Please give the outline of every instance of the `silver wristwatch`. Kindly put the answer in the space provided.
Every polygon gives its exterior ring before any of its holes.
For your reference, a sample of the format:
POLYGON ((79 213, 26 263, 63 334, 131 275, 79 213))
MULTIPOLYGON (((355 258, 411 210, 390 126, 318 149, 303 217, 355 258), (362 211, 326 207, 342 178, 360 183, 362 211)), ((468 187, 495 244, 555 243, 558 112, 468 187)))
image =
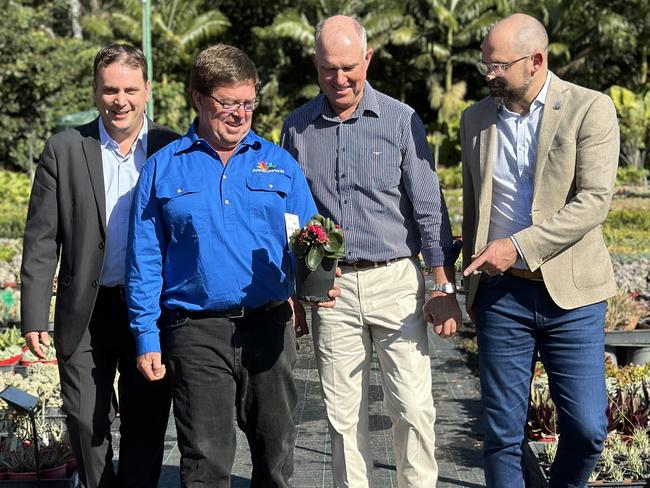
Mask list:
POLYGON ((440 291, 444 293, 449 294, 455 293, 457 288, 455 284, 450 282, 444 283, 436 283, 428 287, 427 290, 431 292, 436 291, 440 291))

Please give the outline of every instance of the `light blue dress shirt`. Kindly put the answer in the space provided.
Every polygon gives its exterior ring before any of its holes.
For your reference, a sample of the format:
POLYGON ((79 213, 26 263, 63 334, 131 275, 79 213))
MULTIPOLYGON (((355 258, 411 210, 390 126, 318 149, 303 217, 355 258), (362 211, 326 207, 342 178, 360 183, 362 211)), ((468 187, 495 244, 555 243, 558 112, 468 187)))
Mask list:
MULTIPOLYGON (((490 215, 488 242, 503 238, 511 238, 515 233, 532 225, 532 214, 531 214, 536 155, 540 125, 551 75, 550 71, 543 86, 531 105, 528 114, 522 115, 510 111, 503 105, 499 106, 497 114, 497 142, 493 159, 492 204, 490 215)), ((528 268, 520 256, 513 267, 528 268)), ((516 241, 512 239, 516 247, 516 241)))
POLYGON ((130 210, 133 190, 137 182, 140 171, 147 159, 147 134, 148 128, 147 119, 143 115, 143 125, 126 156, 120 153, 119 144, 108 134, 100 116, 99 121, 99 131, 106 203, 106 233, 104 261, 100 281, 101 286, 116 286, 125 284, 125 260, 127 241, 130 210))

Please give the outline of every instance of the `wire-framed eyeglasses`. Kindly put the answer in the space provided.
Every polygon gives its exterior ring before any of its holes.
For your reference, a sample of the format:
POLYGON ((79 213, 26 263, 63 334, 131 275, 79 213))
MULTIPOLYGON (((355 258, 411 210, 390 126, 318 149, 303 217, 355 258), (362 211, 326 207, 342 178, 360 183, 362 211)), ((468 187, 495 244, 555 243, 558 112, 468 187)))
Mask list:
POLYGON ((259 99, 255 99, 250 101, 234 102, 236 101, 222 101, 218 99, 213 96, 208 94, 207 96, 219 104, 222 108, 224 112, 231 113, 238 111, 240 106, 242 106, 245 112, 252 112, 258 107, 259 103, 259 99))
POLYGON ((531 53, 526 55, 508 63, 485 63, 482 61, 477 61, 476 66, 481 75, 486 76, 491 73, 498 75, 502 74, 506 71, 512 66, 518 62, 531 56, 531 53))

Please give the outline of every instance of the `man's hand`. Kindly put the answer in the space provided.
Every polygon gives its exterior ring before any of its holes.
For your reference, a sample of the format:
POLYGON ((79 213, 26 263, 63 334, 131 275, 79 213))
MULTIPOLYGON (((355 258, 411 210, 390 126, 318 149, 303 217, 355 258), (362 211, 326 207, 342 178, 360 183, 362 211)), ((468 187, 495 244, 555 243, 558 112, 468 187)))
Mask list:
POLYGON ((490 276, 494 276, 504 272, 512 266, 517 261, 517 250, 510 238, 504 238, 490 242, 472 256, 472 262, 463 272, 463 276, 468 276, 477 270, 485 273, 490 276))
POLYGON ((41 347, 41 344, 47 346, 51 345, 48 332, 42 331, 32 331, 24 334, 25 341, 30 351, 40 359, 47 359, 41 347))
POLYGON ((462 314, 456 298, 456 294, 447 294, 443 292, 434 291, 429 299, 423 307, 423 312, 425 320, 433 325, 433 329, 435 333, 442 337, 450 337, 455 333, 458 327, 462 322, 462 314))
POLYGON ((302 303, 297 299, 292 297, 288 299, 291 306, 293 313, 293 323, 296 335, 298 337, 309 334, 309 331, 306 318, 306 314, 305 309, 302 303))
POLYGON ((161 380, 165 375, 166 371, 166 367, 161 361, 161 353, 157 352, 148 352, 137 357, 137 368, 148 381, 154 381, 161 380))

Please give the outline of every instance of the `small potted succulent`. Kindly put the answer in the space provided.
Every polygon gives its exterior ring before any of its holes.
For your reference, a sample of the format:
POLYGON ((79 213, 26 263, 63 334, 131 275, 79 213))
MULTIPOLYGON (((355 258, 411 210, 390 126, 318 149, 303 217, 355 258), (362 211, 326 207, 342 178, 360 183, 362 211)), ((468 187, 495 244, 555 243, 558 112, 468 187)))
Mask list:
POLYGON ((45 359, 42 359, 33 354, 30 350, 25 348, 21 358, 19 362, 21 366, 29 366, 38 363, 53 364, 57 364, 56 350, 52 343, 48 346, 42 345, 41 348, 46 357, 45 359))
POLYGON ((290 247, 296 259, 296 286, 298 298, 305 301, 317 302, 330 301, 328 291, 332 289, 334 282, 337 260, 345 256, 343 230, 330 219, 316 213, 301 229, 296 230, 290 237, 290 247))
POLYGON ((23 350, 22 348, 25 343, 18 328, 12 327, 6 329, 0 333, 0 371, 12 371, 15 364, 17 364, 21 357, 23 350))

